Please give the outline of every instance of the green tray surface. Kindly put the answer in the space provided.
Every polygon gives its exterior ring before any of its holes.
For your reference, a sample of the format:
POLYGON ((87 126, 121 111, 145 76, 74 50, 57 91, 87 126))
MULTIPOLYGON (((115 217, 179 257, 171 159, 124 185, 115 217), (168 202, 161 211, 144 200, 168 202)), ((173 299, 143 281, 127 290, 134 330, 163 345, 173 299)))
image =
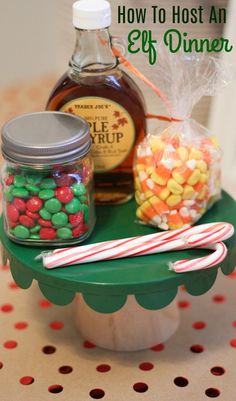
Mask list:
MULTIPOLYGON (((23 246, 10 241, 4 233, 2 218, 1 221, 1 238, 5 256, 9 259, 12 274, 19 287, 27 289, 35 278, 44 296, 55 304, 62 305, 70 303, 77 292, 82 294, 87 304, 96 311, 103 313, 110 313, 119 310, 125 303, 128 295, 135 295, 137 302, 146 309, 156 310, 167 306, 175 297, 179 286, 183 284, 191 295, 200 295, 208 291, 212 286, 216 278, 218 268, 221 267, 222 272, 227 275, 234 270, 236 259, 236 240, 235 236, 225 242, 228 247, 228 255, 224 262, 219 265, 209 269, 195 272, 177 274, 168 268, 168 262, 183 259, 190 259, 207 255, 209 251, 200 249, 170 252, 166 253, 79 265, 48 270, 44 268, 41 261, 36 261, 35 258, 41 251, 50 250, 46 248, 23 246)), ((154 233, 159 230, 135 222, 135 215, 136 205, 133 200, 123 205, 111 206, 97 206, 97 222, 93 234, 83 245, 104 241, 154 233)), ((227 193, 223 192, 222 199, 213 206, 200 220, 198 224, 220 221, 230 222, 236 229, 236 203, 227 193)))

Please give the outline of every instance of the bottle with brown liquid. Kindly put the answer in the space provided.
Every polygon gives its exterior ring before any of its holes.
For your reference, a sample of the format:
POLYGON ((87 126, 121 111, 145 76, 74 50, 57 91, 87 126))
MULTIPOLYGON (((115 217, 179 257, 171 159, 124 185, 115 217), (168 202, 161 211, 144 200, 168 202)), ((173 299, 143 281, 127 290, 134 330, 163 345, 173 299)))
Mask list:
POLYGON ((78 115, 86 119, 89 123, 92 141, 92 155, 95 166, 95 199, 97 204, 115 204, 127 202, 133 195, 133 182, 132 165, 135 146, 142 140, 146 132, 145 109, 144 100, 141 92, 133 80, 123 71, 119 67, 119 60, 114 55, 112 49, 112 38, 108 29, 111 23, 111 7, 109 2, 105 0, 80 0, 73 4, 73 24, 76 29, 76 43, 75 50, 70 62, 70 68, 57 83, 50 96, 47 106, 47 110, 58 110, 78 115))

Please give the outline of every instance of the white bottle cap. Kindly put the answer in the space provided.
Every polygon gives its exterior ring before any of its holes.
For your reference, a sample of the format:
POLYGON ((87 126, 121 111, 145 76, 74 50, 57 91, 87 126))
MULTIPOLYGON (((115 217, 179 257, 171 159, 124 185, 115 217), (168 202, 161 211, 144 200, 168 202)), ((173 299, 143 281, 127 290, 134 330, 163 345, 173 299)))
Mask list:
POLYGON ((103 29, 111 25, 111 6, 109 2, 105 0, 79 0, 73 4, 73 25, 77 28, 90 30, 103 29))

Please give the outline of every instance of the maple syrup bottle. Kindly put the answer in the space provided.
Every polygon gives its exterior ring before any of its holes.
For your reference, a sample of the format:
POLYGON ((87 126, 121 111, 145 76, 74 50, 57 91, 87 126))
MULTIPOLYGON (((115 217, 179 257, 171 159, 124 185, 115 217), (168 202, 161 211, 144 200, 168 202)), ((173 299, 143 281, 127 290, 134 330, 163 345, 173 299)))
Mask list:
POLYGON ((83 117, 89 123, 92 142, 92 155, 95 167, 95 200, 97 204, 113 204, 124 203, 133 197, 133 176, 132 172, 133 156, 135 147, 143 138, 146 132, 145 107, 143 96, 135 82, 123 71, 119 67, 119 60, 114 55, 112 49, 112 38, 108 29, 111 23, 111 7, 109 2, 105 0, 80 0, 73 4, 73 24, 76 29, 76 44, 74 53, 70 61, 70 68, 57 83, 50 96, 47 106, 47 110, 57 110, 74 114, 83 117))

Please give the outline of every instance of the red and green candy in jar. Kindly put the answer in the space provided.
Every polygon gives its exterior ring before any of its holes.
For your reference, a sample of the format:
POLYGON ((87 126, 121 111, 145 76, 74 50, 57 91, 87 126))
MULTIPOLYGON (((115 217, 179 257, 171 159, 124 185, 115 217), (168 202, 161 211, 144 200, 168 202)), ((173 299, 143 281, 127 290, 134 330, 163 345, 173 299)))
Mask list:
POLYGON ((93 195, 93 164, 90 154, 91 142, 87 123, 78 117, 58 112, 44 112, 25 115, 12 120, 4 126, 2 134, 2 151, 6 162, 4 168, 2 180, 3 188, 5 230, 10 239, 17 242, 39 244, 46 242, 49 245, 61 245, 69 243, 77 243, 86 239, 93 229, 95 222, 93 195))

